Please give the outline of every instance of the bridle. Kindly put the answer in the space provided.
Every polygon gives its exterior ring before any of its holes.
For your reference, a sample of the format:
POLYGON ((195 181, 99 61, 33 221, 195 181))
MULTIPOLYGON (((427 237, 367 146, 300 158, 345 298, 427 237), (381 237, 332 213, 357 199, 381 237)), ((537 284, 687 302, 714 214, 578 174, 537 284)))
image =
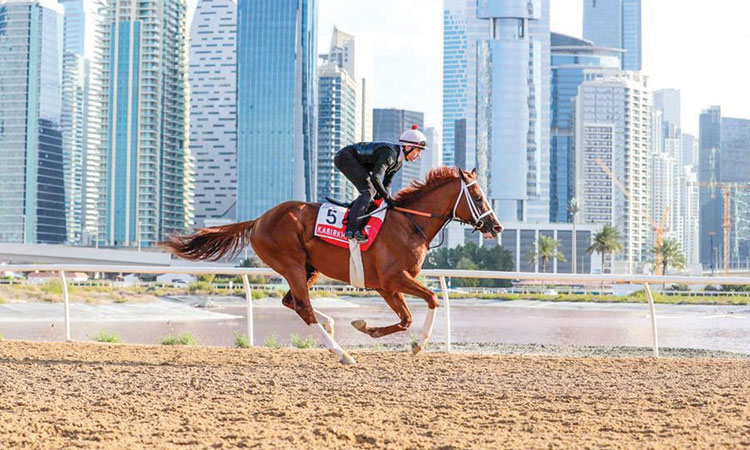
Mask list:
POLYGON ((481 187, 476 180, 473 181, 467 184, 461 173, 461 188, 453 208, 451 220, 455 220, 459 222, 473 226, 475 230, 479 230, 484 226, 484 222, 482 219, 491 215, 499 222, 492 208, 490 206, 484 213, 480 213, 479 209, 472 199, 468 188, 476 183, 483 199, 486 199, 481 187), (457 210, 462 198, 466 198, 468 208, 472 217, 473 222, 469 222, 465 220, 461 219, 457 215, 457 210))

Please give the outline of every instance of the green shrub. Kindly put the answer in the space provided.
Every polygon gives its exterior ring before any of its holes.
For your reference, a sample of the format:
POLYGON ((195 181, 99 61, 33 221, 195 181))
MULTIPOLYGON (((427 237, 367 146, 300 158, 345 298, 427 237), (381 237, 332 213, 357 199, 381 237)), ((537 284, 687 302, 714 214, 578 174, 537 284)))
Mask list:
POLYGON ((119 334, 115 333, 109 333, 102 329, 94 338, 95 342, 109 343, 117 343, 121 340, 119 334))
POLYGON ((282 346, 278 343, 278 341, 277 337, 275 333, 272 333, 272 334, 266 337, 264 341, 264 346, 271 348, 278 349, 282 346))
POLYGON ((249 348, 250 346, 249 340, 247 336, 238 332, 234 332, 234 344, 236 348, 249 348))
POLYGON ((4 338, 5 340, 4 335, 0 334, 0 341, 4 340, 4 338))
POLYGON ((295 333, 291 333, 290 338, 292 345, 296 348, 304 349, 313 348, 316 346, 316 342, 313 338, 309 337, 305 338, 301 338, 300 336, 295 333))
POLYGON ((215 287, 213 284, 203 281, 196 281, 198 282, 193 282, 188 285, 188 291, 191 295, 199 292, 204 293, 215 293, 215 287))
POLYGON ((201 274, 196 277, 199 282, 212 283, 216 277, 216 274, 201 274))
POLYGON ((175 337, 176 336, 168 336, 164 337, 161 341, 161 345, 183 345, 188 346, 197 344, 195 338, 189 333, 184 333, 179 336, 175 337))
POLYGON ((62 295, 62 284, 60 280, 55 279, 51 279, 40 286, 41 291, 46 294, 62 295))

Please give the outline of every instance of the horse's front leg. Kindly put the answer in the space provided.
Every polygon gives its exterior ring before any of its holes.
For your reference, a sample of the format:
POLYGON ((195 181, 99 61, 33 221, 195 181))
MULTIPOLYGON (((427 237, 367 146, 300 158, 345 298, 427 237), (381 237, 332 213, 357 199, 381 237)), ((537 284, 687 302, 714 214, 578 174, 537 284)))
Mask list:
POLYGON ((356 320, 352 322, 352 326, 358 330, 369 335, 374 338, 378 338, 398 332, 404 331, 408 329, 412 322, 412 318, 411 313, 405 301, 403 294, 396 292, 392 292, 380 289, 378 289, 379 294, 384 298, 387 303, 398 316, 401 320, 398 324, 382 327, 369 327, 364 320, 356 320))
POLYGON ((415 355, 424 349, 431 335, 439 302, 437 295, 419 282, 412 275, 404 270, 399 276, 394 278, 388 288, 419 297, 425 300, 428 306, 428 310, 422 330, 420 340, 412 343, 412 350, 415 355))

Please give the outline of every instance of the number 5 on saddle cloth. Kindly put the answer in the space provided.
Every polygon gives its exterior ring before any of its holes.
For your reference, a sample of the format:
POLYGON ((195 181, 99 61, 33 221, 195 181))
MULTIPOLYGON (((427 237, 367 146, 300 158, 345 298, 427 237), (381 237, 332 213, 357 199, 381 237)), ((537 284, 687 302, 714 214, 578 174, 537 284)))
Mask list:
MULTIPOLYGON (((349 248, 348 240, 344 237, 345 225, 350 210, 338 202, 335 204, 328 199, 330 201, 321 204, 317 218, 314 235, 327 242, 342 248, 349 248)), ((365 242, 360 244, 360 251, 367 251, 373 243, 379 232, 385 219, 386 209, 385 209, 369 217, 368 221, 363 230, 369 239, 365 242)), ((378 208, 383 200, 376 200, 374 203, 378 208)))

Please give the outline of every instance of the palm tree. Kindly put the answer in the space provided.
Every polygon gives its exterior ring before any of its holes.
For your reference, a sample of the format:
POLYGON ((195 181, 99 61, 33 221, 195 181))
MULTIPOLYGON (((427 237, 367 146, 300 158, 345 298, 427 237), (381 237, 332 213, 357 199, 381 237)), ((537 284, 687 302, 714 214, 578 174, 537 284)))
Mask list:
MULTIPOLYGON (((531 262, 535 264, 539 261, 541 265, 541 272, 546 273, 546 266, 548 261, 553 260, 565 261, 565 257, 558 249, 560 242, 548 236, 540 235, 538 239, 535 243, 535 251, 530 255, 531 262)), ((542 282, 542 289, 544 292, 544 282, 542 282)))
POLYGON ((587 248, 586 253, 589 254, 596 252, 601 254, 602 268, 602 274, 604 271, 605 255, 609 253, 616 253, 623 250, 623 245, 620 240, 619 232, 616 227, 605 225, 602 230, 594 235, 593 243, 587 248))
POLYGON ((667 237, 662 240, 661 246, 652 246, 649 252, 655 256, 652 261, 655 265, 658 260, 661 266, 661 274, 666 275, 667 270, 670 266, 676 269, 680 270, 685 268, 685 258, 681 247, 681 243, 673 238, 667 237))

